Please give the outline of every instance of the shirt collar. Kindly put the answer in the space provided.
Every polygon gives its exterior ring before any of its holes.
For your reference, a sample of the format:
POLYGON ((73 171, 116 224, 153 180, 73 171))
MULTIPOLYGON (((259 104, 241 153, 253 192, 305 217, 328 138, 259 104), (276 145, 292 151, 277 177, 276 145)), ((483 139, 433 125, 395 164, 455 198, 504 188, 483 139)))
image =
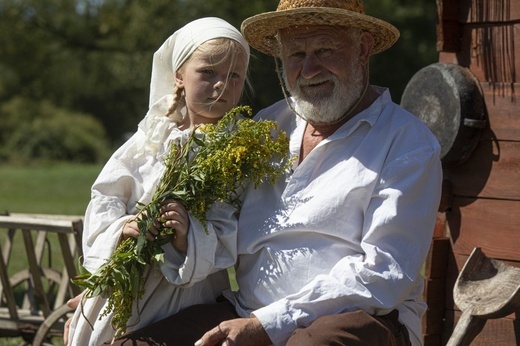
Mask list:
POLYGON ((383 87, 373 86, 374 89, 379 93, 379 97, 367 108, 354 116, 353 118, 349 120, 338 129, 329 139, 333 139, 339 137, 344 137, 349 135, 357 129, 363 123, 368 123, 372 127, 377 121, 382 112, 385 105, 392 101, 390 93, 388 89, 383 87))

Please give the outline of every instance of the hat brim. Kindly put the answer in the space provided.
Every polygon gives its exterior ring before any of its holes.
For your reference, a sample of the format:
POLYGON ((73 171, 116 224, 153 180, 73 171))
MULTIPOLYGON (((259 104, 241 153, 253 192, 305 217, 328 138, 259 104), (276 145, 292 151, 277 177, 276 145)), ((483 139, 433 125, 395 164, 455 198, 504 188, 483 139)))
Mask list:
POLYGON ((278 31, 289 27, 307 25, 327 25, 356 27, 371 33, 374 38, 374 46, 372 55, 381 52, 389 48, 396 42, 399 37, 399 31, 391 24, 379 19, 363 14, 342 9, 308 7, 263 13, 251 17, 244 20, 241 26, 242 33, 252 47, 264 53, 274 56, 279 56, 279 45, 276 38, 278 31))

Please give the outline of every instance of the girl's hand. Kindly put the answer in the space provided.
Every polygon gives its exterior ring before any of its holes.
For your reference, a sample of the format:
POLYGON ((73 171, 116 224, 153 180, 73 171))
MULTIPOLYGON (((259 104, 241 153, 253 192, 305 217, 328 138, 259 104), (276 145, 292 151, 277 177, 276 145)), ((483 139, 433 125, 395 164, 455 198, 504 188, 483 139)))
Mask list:
POLYGON ((179 251, 185 253, 187 252, 188 245, 187 236, 190 223, 187 211, 182 204, 174 200, 165 200, 160 208, 161 218, 163 220, 162 226, 165 228, 169 228, 174 229, 174 235, 171 241, 174 247, 179 251))
MULTIPOLYGON (((66 304, 69 308, 74 310, 79 306, 85 291, 82 292, 76 296, 68 300, 66 304)), ((72 321, 72 317, 70 317, 66 322, 64 326, 64 330, 63 337, 64 346, 69 346, 69 335, 70 325, 72 321)))
MULTIPOLYGON (((122 239, 125 240, 131 237, 138 239, 140 232, 137 221, 138 217, 142 214, 138 214, 135 218, 125 223, 122 230, 122 239)), ((147 239, 152 242, 155 238, 159 233, 160 222, 155 222, 155 225, 148 230, 147 239)))
POLYGON ((125 240, 131 237, 136 238, 138 238, 140 233, 137 223, 135 218, 125 223, 122 230, 122 239, 125 240))

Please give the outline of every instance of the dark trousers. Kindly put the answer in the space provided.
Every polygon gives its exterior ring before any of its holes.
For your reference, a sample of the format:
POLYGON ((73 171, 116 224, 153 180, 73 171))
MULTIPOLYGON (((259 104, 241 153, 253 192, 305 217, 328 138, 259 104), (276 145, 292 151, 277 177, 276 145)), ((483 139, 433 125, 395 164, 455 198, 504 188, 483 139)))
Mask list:
POLYGON ((309 326, 305 328, 300 328, 295 331, 287 342, 286 346, 339 346, 343 345, 354 346, 410 346, 410 341, 407 328, 398 321, 398 310, 394 310, 390 313, 383 316, 372 316, 363 311, 356 311, 343 313, 335 315, 329 315, 323 316, 317 319, 309 326))
MULTIPOLYGON (((390 314, 383 316, 372 316, 362 311, 357 311, 320 317, 312 323, 309 327, 297 329, 288 341, 286 346, 350 345, 383 346, 410 346, 408 331, 398 320, 398 311, 394 310, 390 314)), ((220 322, 238 317, 232 304, 226 301, 213 304, 192 306, 176 314, 166 318, 116 340, 113 345, 135 346, 142 345, 158 345, 193 346, 196 341, 201 338, 204 333, 217 326, 220 322)))

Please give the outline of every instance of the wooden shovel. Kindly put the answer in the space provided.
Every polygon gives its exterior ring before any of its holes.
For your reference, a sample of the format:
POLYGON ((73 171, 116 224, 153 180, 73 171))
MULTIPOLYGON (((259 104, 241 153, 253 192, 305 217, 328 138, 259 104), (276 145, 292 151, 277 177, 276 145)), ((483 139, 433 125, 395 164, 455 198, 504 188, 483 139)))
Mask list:
POLYGON ((488 319, 505 317, 520 308, 520 268, 514 267, 497 260, 487 258, 479 248, 475 248, 468 259, 458 277, 453 290, 454 300, 456 304, 462 312, 461 316, 451 337, 446 346, 462 346, 469 345, 480 332, 488 319))

